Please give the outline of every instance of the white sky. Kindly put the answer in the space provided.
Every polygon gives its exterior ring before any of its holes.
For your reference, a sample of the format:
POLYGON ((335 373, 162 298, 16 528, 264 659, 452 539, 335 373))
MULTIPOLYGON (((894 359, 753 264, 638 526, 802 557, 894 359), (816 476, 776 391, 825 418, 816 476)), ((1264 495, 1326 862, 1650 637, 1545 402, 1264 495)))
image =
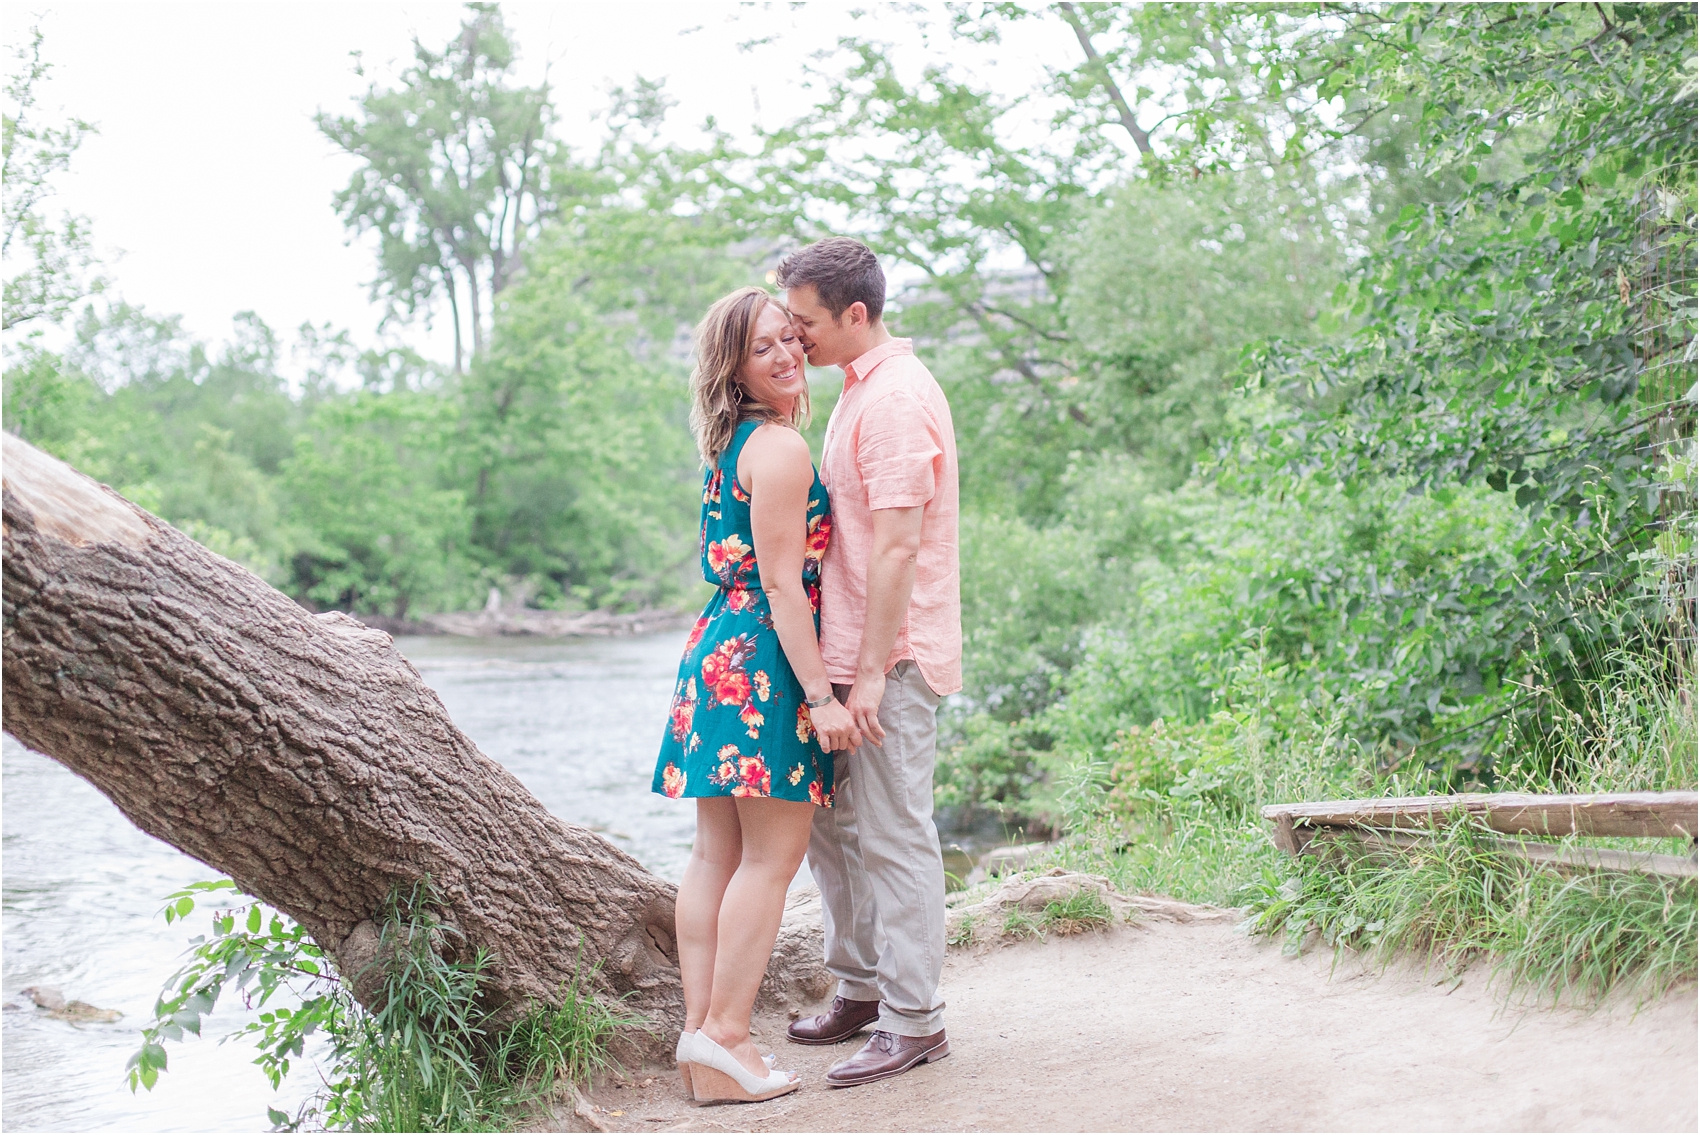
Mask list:
MULTIPOLYGON (((345 111, 370 80, 354 75, 352 52, 362 53, 368 77, 386 81, 410 59, 412 35, 439 48, 458 26, 462 9, 456 3, 277 0, 42 0, 7 4, 0 25, 8 49, 23 41, 32 22, 45 32, 44 57, 54 65, 42 107, 93 121, 101 131, 81 148, 49 208, 88 215, 118 294, 159 314, 181 313, 190 332, 216 341, 225 338, 234 312, 253 309, 289 342, 303 321, 349 328, 358 343, 372 342, 381 310, 366 298, 372 260, 364 246, 349 246, 330 200, 354 168, 312 125, 316 110, 345 111)), ((754 121, 776 127, 809 107, 799 80, 805 57, 850 32, 907 42, 916 65, 923 56, 913 18, 886 8, 857 21, 843 4, 629 3, 509 2, 502 9, 521 52, 521 78, 535 82, 547 63, 565 139, 582 148, 601 136, 593 116, 607 105, 607 90, 639 76, 664 78, 677 105, 669 121, 681 139, 711 114, 727 129, 741 130, 754 121), (738 44, 770 35, 775 41, 745 53, 738 44)), ((1054 26, 997 52, 997 80, 1031 87, 1040 77, 1039 52, 1070 52, 1054 26)), ((449 357, 452 331, 442 317, 433 332, 411 331, 406 338, 435 358, 449 357)))

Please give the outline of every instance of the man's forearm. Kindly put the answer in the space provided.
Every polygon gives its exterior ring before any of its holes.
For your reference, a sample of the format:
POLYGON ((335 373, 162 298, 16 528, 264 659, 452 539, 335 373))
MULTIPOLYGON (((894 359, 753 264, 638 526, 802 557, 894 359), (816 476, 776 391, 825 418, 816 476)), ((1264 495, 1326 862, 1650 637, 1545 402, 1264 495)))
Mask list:
POLYGON ((876 745, 884 744, 884 731, 877 718, 886 687, 885 668, 907 616, 915 578, 924 512, 921 506, 873 511, 873 539, 867 569, 867 601, 855 680, 846 703, 859 729, 876 745))
POLYGON ((888 659, 906 618, 915 578, 916 552, 906 547, 898 546, 890 548, 876 548, 870 557, 867 578, 867 611, 857 668, 857 679, 873 679, 883 677, 888 659))

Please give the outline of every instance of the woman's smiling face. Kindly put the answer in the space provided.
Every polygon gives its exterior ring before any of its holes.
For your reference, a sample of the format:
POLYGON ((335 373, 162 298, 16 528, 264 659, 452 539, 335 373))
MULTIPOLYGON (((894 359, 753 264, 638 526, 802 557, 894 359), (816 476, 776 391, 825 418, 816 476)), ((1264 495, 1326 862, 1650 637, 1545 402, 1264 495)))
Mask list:
POLYGON ((767 303, 757 317, 749 349, 739 374, 739 384, 745 388, 745 402, 752 401, 786 413, 806 388, 803 346, 788 314, 775 303, 767 303))

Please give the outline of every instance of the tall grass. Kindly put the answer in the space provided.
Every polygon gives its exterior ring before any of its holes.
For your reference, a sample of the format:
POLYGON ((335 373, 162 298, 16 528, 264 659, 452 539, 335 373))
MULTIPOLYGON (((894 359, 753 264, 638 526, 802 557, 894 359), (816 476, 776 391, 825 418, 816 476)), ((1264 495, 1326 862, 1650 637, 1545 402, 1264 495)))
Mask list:
POLYGON ((1413 956, 1454 973, 1480 955, 1490 956, 1508 991, 1577 1003, 1593 1002, 1615 988, 1653 997, 1694 977, 1696 952, 1700 947, 1700 908, 1694 881, 1609 872, 1582 872, 1568 876, 1505 856, 1495 836, 1460 818, 1435 829, 1434 838, 1405 847, 1338 841, 1317 857, 1301 861, 1292 875, 1266 869, 1246 891, 1252 931, 1284 938, 1286 952, 1298 953, 1312 936, 1341 953, 1357 950, 1382 961, 1413 956))
POLYGON ((335 1039, 337 1065, 342 1075, 331 1089, 326 1118, 352 1130, 389 1132, 506 1131, 538 1108, 560 1080, 585 1080, 608 1063, 607 1044, 619 1028, 641 1022, 606 1005, 586 985, 592 974, 580 969, 552 1006, 531 1005, 515 1020, 504 1021, 486 1002, 483 990, 491 958, 479 951, 466 961, 455 960, 451 932, 434 917, 428 885, 420 885, 404 896, 392 896, 386 911, 377 963, 383 966, 382 992, 373 1011, 355 1013, 350 1028, 335 1039))
MULTIPOLYGON (((1619 988, 1649 997, 1697 977, 1700 911, 1695 881, 1589 870, 1567 874, 1506 855, 1496 837, 1463 821, 1440 826, 1431 840, 1408 848, 1340 840, 1318 854, 1291 859, 1275 850, 1259 811, 1264 803, 1364 796, 1445 793, 1459 788, 1459 770, 1361 750, 1339 736, 1339 705, 1316 693, 1295 696, 1258 652, 1249 652, 1222 707, 1204 721, 1164 723, 1124 731, 1106 754, 1077 762, 1058 795, 1070 834, 1054 855, 1066 867, 1106 874, 1118 889, 1250 907, 1249 929, 1279 938, 1295 953, 1313 942, 1386 960, 1409 955, 1453 971, 1478 958, 1489 958, 1508 993, 1586 1003, 1619 988)), ((1670 790, 1695 787, 1697 751, 1693 671, 1685 656, 1648 648, 1595 659, 1585 680, 1530 673, 1518 691, 1491 765, 1494 780, 1465 787, 1550 793, 1670 790)), ((1568 843, 1692 853, 1692 841, 1572 839, 1568 843)))
POLYGON ((1543 683, 1532 675, 1515 747, 1499 762, 1499 778, 1502 789, 1581 793, 1668 790, 1695 787, 1700 759, 1700 734, 1697 730, 1693 661, 1686 653, 1621 650, 1612 651, 1593 665, 1611 677, 1576 684, 1564 692, 1548 676, 1543 683))

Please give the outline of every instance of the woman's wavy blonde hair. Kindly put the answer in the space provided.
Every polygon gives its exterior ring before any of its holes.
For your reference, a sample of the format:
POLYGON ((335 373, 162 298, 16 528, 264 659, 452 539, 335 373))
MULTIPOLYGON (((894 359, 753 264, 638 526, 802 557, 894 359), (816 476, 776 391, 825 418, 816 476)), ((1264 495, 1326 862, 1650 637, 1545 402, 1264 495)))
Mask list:
POLYGON ((739 423, 752 419, 784 423, 800 429, 809 421, 810 402, 806 385, 788 417, 750 397, 738 377, 747 358, 759 314, 770 304, 785 313, 779 300, 760 286, 743 287, 715 302, 695 330, 695 363, 690 380, 691 404, 690 422, 704 465, 713 466, 728 446, 739 423))

